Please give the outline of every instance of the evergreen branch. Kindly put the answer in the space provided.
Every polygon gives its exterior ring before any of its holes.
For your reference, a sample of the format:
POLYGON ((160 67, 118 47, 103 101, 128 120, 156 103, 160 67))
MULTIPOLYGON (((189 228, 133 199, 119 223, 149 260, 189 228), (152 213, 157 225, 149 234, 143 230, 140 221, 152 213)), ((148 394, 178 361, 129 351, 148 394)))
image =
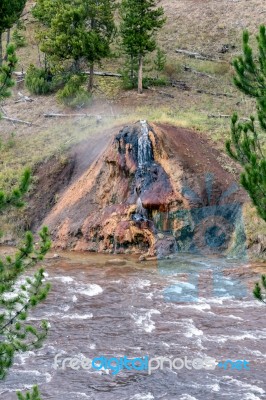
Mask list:
POLYGON ((18 60, 15 54, 15 49, 14 45, 10 44, 7 48, 7 65, 2 66, 0 69, 0 82, 2 82, 2 84, 0 87, 0 101, 9 95, 9 91, 8 93, 6 90, 14 85, 14 81, 12 79, 12 75, 15 70, 18 60))
POLYGON ((30 169, 26 169, 23 174, 21 178, 21 180, 19 186, 13 190, 10 194, 6 194, 2 191, 0 191, 0 211, 4 210, 6 207, 10 206, 14 206, 20 208, 25 204, 21 201, 22 196, 28 191, 31 181, 31 173, 30 169))
MULTIPOLYGON (((251 199, 256 207, 260 216, 266 221, 266 158, 255 125, 255 119, 252 115, 249 122, 239 124, 237 114, 233 114, 231 128, 231 139, 226 142, 226 150, 229 156, 240 164, 245 169, 241 175, 240 182, 249 194, 251 199)), ((234 61, 235 72, 234 83, 241 91, 250 96, 256 98, 258 118, 262 131, 266 131, 266 27, 261 25, 259 34, 257 38, 260 56, 258 61, 254 58, 252 49, 249 44, 249 34, 246 30, 243 34, 243 55, 234 61)))
POLYGON ((18 400, 41 400, 40 394, 37 386, 34 386, 32 392, 27 392, 24 397, 23 394, 21 392, 17 392, 17 394, 18 400))
POLYGON ((255 298, 261 302, 265 303, 266 305, 266 293, 263 294, 262 292, 262 288, 264 288, 266 291, 266 275, 262 275, 261 280, 261 285, 257 282, 253 291, 253 294, 255 298))

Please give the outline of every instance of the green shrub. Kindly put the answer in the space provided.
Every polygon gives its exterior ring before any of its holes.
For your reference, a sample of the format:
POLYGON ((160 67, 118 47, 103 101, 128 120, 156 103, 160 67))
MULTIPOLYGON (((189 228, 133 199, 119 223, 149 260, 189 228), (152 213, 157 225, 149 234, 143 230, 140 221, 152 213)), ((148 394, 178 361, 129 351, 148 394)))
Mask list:
POLYGON ((39 69, 34 66, 35 65, 30 65, 30 66, 27 71, 25 82, 26 86, 31 93, 38 95, 44 95, 50 93, 54 90, 52 82, 52 76, 44 69, 43 68, 39 69))
POLYGON ((66 84, 63 89, 58 91, 57 96, 58 101, 62 103, 67 106, 75 108, 76 107, 82 107, 86 106, 90 104, 92 100, 91 94, 86 91, 82 86, 87 80, 86 76, 82 75, 73 75, 66 84))
POLYGON ((120 74, 121 72, 122 78, 122 88, 126 90, 130 90, 138 87, 138 77, 135 75, 131 77, 128 72, 129 71, 119 71, 120 74))
POLYGON ((144 88, 148 88, 150 86, 166 86, 170 83, 169 82, 165 77, 157 78, 144 77, 143 80, 143 86, 144 88))
MULTIPOLYGON (((167 78, 163 77, 152 78, 152 77, 145 76, 144 78, 143 76, 143 88, 147 89, 150 86, 166 86, 169 84, 169 80, 167 78)), ((123 74, 122 72, 122 85, 123 89, 127 90, 131 90, 134 89, 138 87, 138 77, 134 75, 132 79, 128 74, 123 74)))
POLYGON ((12 40, 16 46, 16 48, 25 47, 27 44, 26 38, 25 37, 19 29, 15 29, 12 36, 12 40))
POLYGON ((56 92, 60 88, 62 87, 69 78, 69 74, 62 71, 56 73, 52 73, 49 69, 39 68, 35 67, 34 65, 30 65, 26 75, 26 81, 25 79, 26 86, 31 93, 39 95, 44 95, 50 93, 56 92))

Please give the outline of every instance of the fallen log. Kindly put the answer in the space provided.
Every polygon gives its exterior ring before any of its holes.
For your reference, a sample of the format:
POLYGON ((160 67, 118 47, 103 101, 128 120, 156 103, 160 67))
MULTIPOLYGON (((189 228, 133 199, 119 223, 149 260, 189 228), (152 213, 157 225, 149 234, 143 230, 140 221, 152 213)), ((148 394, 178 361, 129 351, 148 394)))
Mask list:
POLYGON ((17 100, 16 99, 15 103, 24 102, 31 102, 35 101, 31 98, 22 94, 23 93, 18 92, 18 96, 21 98, 17 100))
POLYGON ((82 113, 72 114, 68 114, 50 113, 46 113, 42 115, 46 118, 57 118, 55 117, 64 118, 81 117, 97 118, 98 116, 93 115, 89 114, 82 113))
POLYGON ((193 52, 181 49, 176 49, 175 52, 179 54, 182 54, 191 58, 203 60, 216 61, 218 60, 212 58, 209 56, 201 54, 197 52, 193 52))
POLYGON ((185 66, 184 67, 184 71, 193 73, 199 76, 206 77, 213 79, 218 79, 214 76, 210 75, 206 73, 201 72, 193 69, 191 67, 185 66))
POLYGON ((2 119, 15 123, 25 124, 29 126, 34 125, 32 122, 29 122, 22 120, 14 118, 6 117, 7 116, 2 116, 2 119))
POLYGON ((158 93, 166 97, 173 98, 175 98, 175 96, 169 93, 162 91, 158 91, 158 93))
POLYGON ((213 114, 209 114, 208 117, 209 118, 231 118, 232 116, 233 115, 218 114, 217 115, 213 114))
POLYGON ((103 118, 115 118, 123 116, 123 114, 119 115, 95 115, 83 113, 68 114, 52 113, 46 113, 42 115, 46 118, 75 118, 79 117, 84 118, 95 118, 97 123, 99 123, 102 119, 103 118))
POLYGON ((221 96, 233 98, 235 96, 226 93, 222 93, 210 92, 200 89, 197 89, 196 92, 202 94, 206 94, 214 96, 221 97, 221 96))
POLYGON ((14 75, 18 77, 24 77, 25 76, 25 72, 23 71, 17 71, 13 72, 14 75))
POLYGON ((169 93, 162 91, 160 91, 150 87, 147 87, 147 89, 158 93, 164 96, 171 98, 175 98, 175 96, 169 93))
MULTIPOLYGON (((100 72, 94 71, 94 75, 96 76, 113 77, 122 78, 122 75, 117 73, 105 72, 100 72)), ((90 75, 90 71, 84 71, 83 74, 90 75)))
POLYGON ((175 80, 171 82, 171 86, 174 87, 178 88, 185 91, 189 91, 192 89, 185 83, 187 82, 181 81, 177 81, 175 80))
MULTIPOLYGON (((232 116, 233 115, 221 114, 210 114, 209 113, 208 118, 231 118, 232 116)), ((240 117, 240 120, 245 121, 250 121, 250 119, 242 117, 241 119, 240 117)))
MULTIPOLYGON (((104 72, 94 71, 94 75, 99 76, 114 77, 121 78, 122 76, 121 74, 109 72, 104 72)), ((14 75, 21 78, 24 77, 25 77, 26 73, 23 71, 18 71, 14 72, 14 75)), ((81 73, 88 75, 90 75, 90 71, 84 71, 81 73)))

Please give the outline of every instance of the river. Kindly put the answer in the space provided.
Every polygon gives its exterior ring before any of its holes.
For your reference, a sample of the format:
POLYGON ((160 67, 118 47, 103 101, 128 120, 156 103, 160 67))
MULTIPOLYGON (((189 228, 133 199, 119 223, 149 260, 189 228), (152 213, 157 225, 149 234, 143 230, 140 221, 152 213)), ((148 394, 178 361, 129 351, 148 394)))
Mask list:
POLYGON ((47 299, 31 313, 31 320, 36 323, 39 318, 48 320, 51 325, 49 335, 41 349, 16 356, 14 364, 5 381, 0 384, 0 400, 16 399, 15 390, 27 390, 34 384, 38 384, 44 400, 158 400, 210 400, 215 399, 253 400, 266 399, 266 380, 265 376, 266 354, 266 306, 254 300, 252 296, 253 283, 263 270, 244 261, 186 255, 176 255, 170 260, 139 263, 136 257, 119 256, 120 262, 110 261, 114 256, 86 254, 61 253, 60 258, 47 261, 47 281, 52 282, 52 290, 47 299), (162 357, 186 359, 213 357, 219 362, 230 360, 247 360, 250 370, 217 367, 211 370, 179 369, 170 368, 170 364, 149 373, 145 370, 141 371, 124 369, 114 375, 110 369, 94 370, 59 368, 64 358, 79 356, 91 358, 102 356, 133 359, 139 357, 162 357), (59 367, 54 369, 54 358, 58 354, 59 367))

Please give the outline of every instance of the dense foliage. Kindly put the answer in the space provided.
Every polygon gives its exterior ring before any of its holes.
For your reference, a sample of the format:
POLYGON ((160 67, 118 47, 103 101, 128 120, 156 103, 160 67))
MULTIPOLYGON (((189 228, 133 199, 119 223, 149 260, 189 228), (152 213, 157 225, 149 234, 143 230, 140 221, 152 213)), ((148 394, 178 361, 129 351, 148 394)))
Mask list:
POLYGON ((79 66, 81 62, 85 62, 90 68, 90 76, 88 88, 91 91, 93 87, 93 75, 95 62, 100 63, 102 59, 111 55, 110 46, 115 34, 115 28, 113 11, 115 6, 113 1, 107 0, 101 0, 96 2, 93 0, 77 0, 71 1, 55 0, 38 0, 35 8, 33 12, 36 18, 37 18, 46 25, 46 29, 39 35, 41 43, 41 50, 48 55, 59 62, 68 60, 74 64, 76 68, 75 72, 79 72, 79 66))
POLYGON ((43 68, 38 68, 33 65, 31 65, 28 69, 26 76, 25 83, 28 90, 32 93, 38 95, 44 95, 53 92, 54 84, 53 86, 52 80, 52 76, 43 68))

